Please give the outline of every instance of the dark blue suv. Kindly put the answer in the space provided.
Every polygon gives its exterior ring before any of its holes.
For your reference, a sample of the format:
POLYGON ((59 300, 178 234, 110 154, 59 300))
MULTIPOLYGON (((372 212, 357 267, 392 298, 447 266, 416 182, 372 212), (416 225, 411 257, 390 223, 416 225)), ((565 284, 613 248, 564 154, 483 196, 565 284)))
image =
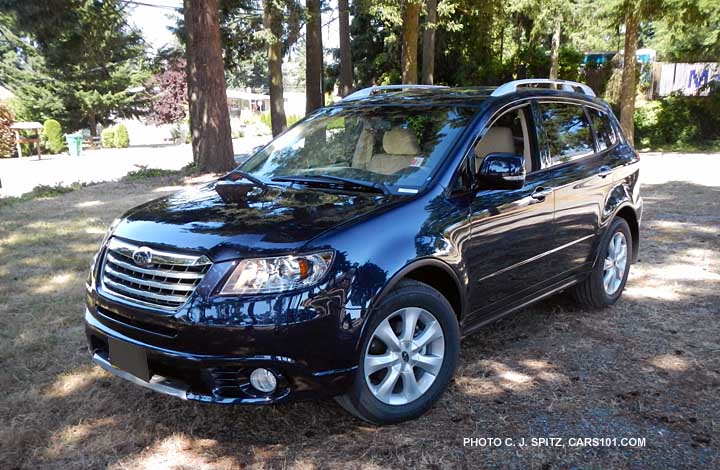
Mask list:
POLYGON ((402 86, 367 88, 304 118, 224 178, 135 207, 113 224, 104 240, 87 283, 86 329, 93 360, 110 372, 150 389, 191 400, 231 404, 272 404, 300 398, 334 396, 349 412, 372 423, 393 423, 417 417, 429 409, 447 387, 457 366, 460 339, 490 322, 561 290, 570 290, 579 301, 592 307, 610 306, 621 296, 631 264, 637 257, 641 208, 638 154, 628 145, 610 108, 584 85, 564 81, 520 80, 493 89, 402 86))

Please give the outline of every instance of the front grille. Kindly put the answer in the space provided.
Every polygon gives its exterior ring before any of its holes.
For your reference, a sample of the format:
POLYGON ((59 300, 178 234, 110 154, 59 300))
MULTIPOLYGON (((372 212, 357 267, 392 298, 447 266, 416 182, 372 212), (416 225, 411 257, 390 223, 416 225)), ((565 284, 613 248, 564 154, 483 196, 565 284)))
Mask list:
POLYGON ((108 243, 103 263, 101 281, 103 290, 113 295, 125 298, 135 303, 168 310, 175 310, 184 304, 205 275, 212 262, 205 256, 192 256, 155 250, 112 238, 108 243), (151 257, 150 261, 140 266, 133 258, 137 252, 151 257))

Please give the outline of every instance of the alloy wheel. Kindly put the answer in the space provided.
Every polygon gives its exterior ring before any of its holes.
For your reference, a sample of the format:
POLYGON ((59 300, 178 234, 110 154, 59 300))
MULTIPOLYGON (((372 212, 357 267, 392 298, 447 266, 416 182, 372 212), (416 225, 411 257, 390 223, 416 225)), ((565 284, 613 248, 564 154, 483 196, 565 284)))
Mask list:
POLYGON ((616 232, 611 239, 608 248, 606 257, 604 263, 603 282, 603 286, 607 295, 612 295, 616 293, 624 279, 628 255, 626 236, 621 232, 616 232))
POLYGON ((443 331, 439 322, 429 311, 418 307, 406 307, 393 312, 378 325, 372 335, 365 352, 364 365, 365 380, 372 394, 383 403, 391 405, 405 405, 422 396, 433 384, 443 365, 445 342, 443 331))

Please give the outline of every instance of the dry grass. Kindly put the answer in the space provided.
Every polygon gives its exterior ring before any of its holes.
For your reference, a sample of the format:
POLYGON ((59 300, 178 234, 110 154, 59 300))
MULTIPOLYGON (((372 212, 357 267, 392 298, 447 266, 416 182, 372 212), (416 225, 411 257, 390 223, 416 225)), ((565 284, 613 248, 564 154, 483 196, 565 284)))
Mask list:
MULTIPOLYGON (((614 309, 585 311, 563 297, 553 298, 500 322, 464 342, 461 368, 450 390, 430 413, 415 422, 384 428, 370 427, 347 416, 334 402, 298 403, 280 407, 250 408, 199 405, 157 395, 118 380, 89 364, 81 321, 84 277, 94 251, 108 223, 126 208, 168 191, 172 181, 159 179, 97 185, 57 197, 18 203, 0 210, 0 468, 133 468, 214 469, 245 467, 314 469, 341 466, 355 468, 423 467, 506 468, 720 468, 720 311, 720 170, 699 183, 675 180, 672 168, 683 160, 655 156, 644 161, 653 179, 643 186, 646 206, 640 264, 635 266, 624 298, 614 309), (463 437, 646 437, 646 448, 463 447, 463 437)), ((705 156, 692 163, 697 169, 720 163, 720 156, 705 156)))

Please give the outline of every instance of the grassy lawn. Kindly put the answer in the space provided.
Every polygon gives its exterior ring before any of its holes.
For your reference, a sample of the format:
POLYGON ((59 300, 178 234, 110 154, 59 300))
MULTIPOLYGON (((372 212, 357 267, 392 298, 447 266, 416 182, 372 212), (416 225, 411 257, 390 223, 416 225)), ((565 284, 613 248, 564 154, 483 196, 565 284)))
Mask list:
MULTIPOLYGON (((698 181, 675 177, 674 172, 681 159, 669 161, 660 155, 642 159, 652 177, 643 187, 645 206, 639 264, 634 266, 623 299, 613 308, 595 312, 579 308, 563 296, 549 299, 491 326, 463 342, 460 370, 450 390, 430 413, 415 422, 380 429, 350 418, 332 401, 258 408, 199 405, 155 394, 110 376, 89 362, 82 324, 84 281, 91 259, 107 225, 127 208, 178 188, 174 177, 141 178, 80 188, 73 192, 0 206, 0 468, 128 468, 219 469, 249 466, 256 468, 423 468, 720 468, 720 216, 720 172, 697 171, 698 181), (534 437, 645 437, 646 447, 463 447, 463 437, 529 438, 534 437)), ((719 155, 693 156, 693 168, 718 168, 719 155)))

